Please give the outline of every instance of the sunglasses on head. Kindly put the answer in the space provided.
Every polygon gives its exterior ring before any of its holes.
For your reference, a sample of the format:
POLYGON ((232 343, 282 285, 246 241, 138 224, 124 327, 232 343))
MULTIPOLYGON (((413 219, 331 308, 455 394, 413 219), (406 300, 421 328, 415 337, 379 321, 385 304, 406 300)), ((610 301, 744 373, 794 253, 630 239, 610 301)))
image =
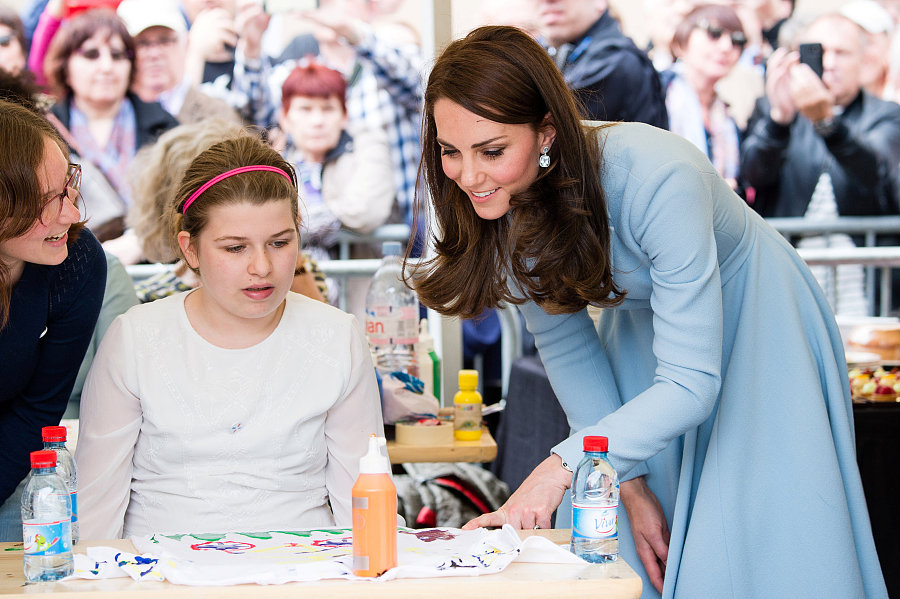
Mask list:
MULTIPOLYGON (((77 54, 90 61, 97 61, 101 56, 101 49, 97 48, 91 48, 85 49, 79 48, 76 52, 77 54)), ((125 49, 121 50, 115 49, 109 49, 109 55, 114 62, 125 61, 130 60, 132 56, 130 51, 125 49)))
POLYGON ((8 47, 12 42, 16 38, 11 34, 6 34, 4 35, 0 35, 0 47, 8 47))
MULTIPOLYGON (((698 28, 704 30, 712 41, 717 41, 726 33, 724 28, 718 25, 714 25, 705 20, 701 20, 697 25, 698 28)), ((740 50, 743 50, 747 43, 747 39, 744 33, 740 31, 733 31, 729 33, 732 46, 740 50)))

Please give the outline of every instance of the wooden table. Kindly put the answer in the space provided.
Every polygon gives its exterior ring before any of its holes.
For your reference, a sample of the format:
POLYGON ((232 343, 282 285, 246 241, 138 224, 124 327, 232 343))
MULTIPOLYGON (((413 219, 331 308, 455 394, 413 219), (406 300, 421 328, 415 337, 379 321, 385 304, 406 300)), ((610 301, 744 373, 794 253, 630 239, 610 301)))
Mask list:
MULTIPOLYGON (((96 580, 78 580, 25 584, 23 575, 21 543, 0 543, 0 598, 39 593, 51 593, 66 599, 205 599, 261 597, 267 599, 347 599, 354 598, 377 599, 442 599, 496 599, 501 596, 525 599, 602 597, 606 599, 634 599, 640 597, 642 584, 636 573, 621 559, 611 564, 592 565, 512 563, 501 573, 472 577, 451 577, 420 579, 403 579, 384 582, 367 582, 340 580, 329 580, 312 583, 289 583, 281 585, 240 585, 225 587, 195 587, 174 585, 166 582, 137 582, 127 578, 96 580)), ((569 542, 570 530, 540 530, 519 532, 524 537, 539 533, 559 543, 569 542)), ((135 551, 129 540, 84 542, 75 547, 79 552, 89 545, 105 545, 135 551)))
POLYGON ((497 445, 489 431, 485 428, 479 441, 455 441, 451 444, 443 445, 401 445, 392 440, 387 441, 387 448, 390 459, 393 464, 409 462, 489 462, 494 460, 497 454, 497 445))

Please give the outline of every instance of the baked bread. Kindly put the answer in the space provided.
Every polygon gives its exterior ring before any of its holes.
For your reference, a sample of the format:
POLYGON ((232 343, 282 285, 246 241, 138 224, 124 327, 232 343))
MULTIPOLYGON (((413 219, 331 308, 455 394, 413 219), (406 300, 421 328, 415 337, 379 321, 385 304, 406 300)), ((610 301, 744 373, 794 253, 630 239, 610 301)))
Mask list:
POLYGON ((871 352, 880 356, 883 361, 889 362, 900 363, 900 324, 881 324, 877 325, 865 325, 857 327, 851 332, 846 349, 851 350, 871 352))

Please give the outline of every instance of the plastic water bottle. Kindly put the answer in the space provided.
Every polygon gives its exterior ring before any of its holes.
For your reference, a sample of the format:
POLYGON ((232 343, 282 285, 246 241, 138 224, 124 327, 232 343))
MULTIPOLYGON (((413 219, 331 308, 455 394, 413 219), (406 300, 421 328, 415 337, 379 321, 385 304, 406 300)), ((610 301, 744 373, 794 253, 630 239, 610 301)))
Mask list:
POLYGON ((407 287, 402 281, 401 246, 399 242, 384 242, 382 247, 384 256, 382 264, 374 274, 369 287, 366 300, 366 332, 376 366, 383 374, 401 370, 413 376, 418 376, 415 348, 419 331, 419 306, 415 292, 407 287))
POLYGON ((592 563, 601 563, 615 561, 618 557, 617 512, 619 501, 619 486, 617 474, 607 457, 608 439, 602 436, 585 436, 583 442, 585 454, 574 474, 572 488, 572 511, 573 529, 571 543, 571 552, 592 563))
POLYGON ((70 495, 72 516, 71 521, 72 541, 73 545, 78 543, 79 537, 79 529, 77 511, 77 491, 78 487, 76 463, 73 456, 66 446, 67 430, 64 426, 48 426, 42 428, 42 436, 45 449, 55 450, 57 457, 57 472, 66 485, 70 495))
POLYGON ((71 506, 68 491, 63 481, 56 471, 56 452, 52 450, 39 450, 30 454, 32 468, 25 485, 21 499, 24 548, 24 574, 27 581, 33 582, 58 580, 73 573, 73 564, 71 525, 71 506))

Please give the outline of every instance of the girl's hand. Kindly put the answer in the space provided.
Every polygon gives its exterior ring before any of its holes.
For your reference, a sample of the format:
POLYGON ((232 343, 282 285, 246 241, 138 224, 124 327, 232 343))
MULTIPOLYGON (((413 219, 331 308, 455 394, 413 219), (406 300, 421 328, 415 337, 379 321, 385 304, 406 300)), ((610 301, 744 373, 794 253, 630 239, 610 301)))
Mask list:
POLYGON ((668 526, 660 504, 654 493, 647 486, 643 476, 620 483, 620 497, 628 515, 637 552, 654 587, 661 593, 663 584, 670 537, 668 526))
POLYGON ((564 494, 571 484, 573 474, 562 466, 562 459, 557 454, 553 454, 539 464, 507 501, 507 502, 496 511, 477 517, 463 526, 464 531, 480 527, 498 527, 508 523, 517 529, 551 528, 550 518, 561 502, 564 494))

